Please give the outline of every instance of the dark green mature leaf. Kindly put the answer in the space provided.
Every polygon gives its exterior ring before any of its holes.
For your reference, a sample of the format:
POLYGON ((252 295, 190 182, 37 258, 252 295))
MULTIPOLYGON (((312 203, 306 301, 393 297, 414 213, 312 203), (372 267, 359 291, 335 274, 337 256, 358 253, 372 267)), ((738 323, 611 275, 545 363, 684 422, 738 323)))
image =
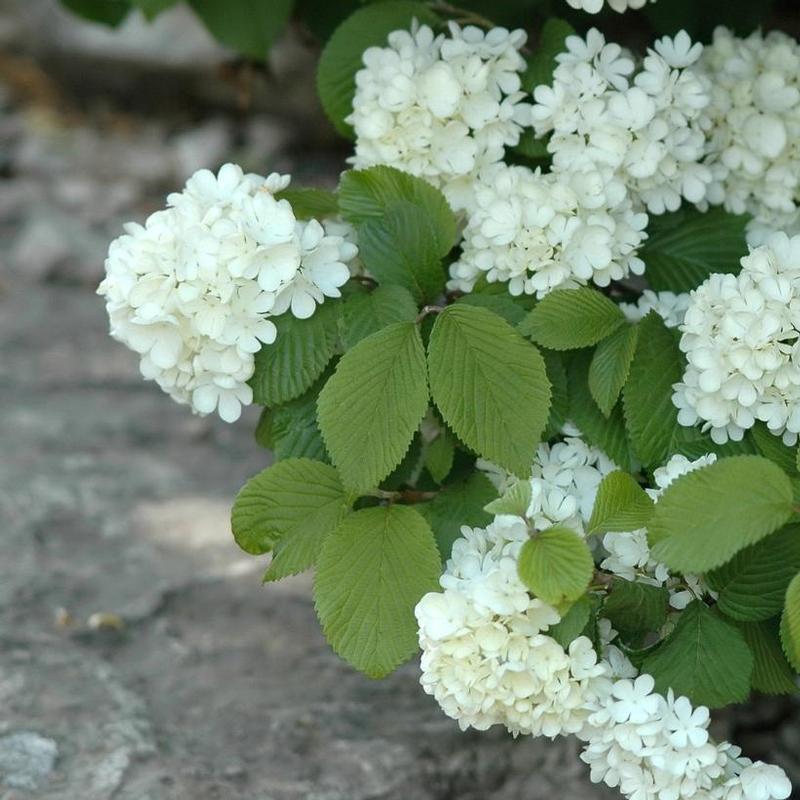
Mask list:
POLYGON ((676 333, 666 327, 661 317, 655 312, 650 312, 639 324, 639 333, 635 356, 631 365, 628 380, 623 391, 623 398, 626 426, 635 452, 645 465, 649 466, 662 464, 670 453, 678 428, 677 409, 672 402, 672 385, 682 379, 683 361, 678 345, 676 333))
POLYGON ((604 415, 609 416, 617 402, 623 387, 627 381, 637 345, 639 326, 624 325, 598 344, 591 362, 588 375, 588 385, 593 398, 604 415))
POLYGON ((449 558, 453 543, 460 535, 461 526, 484 527, 491 522, 492 518, 483 507, 498 495, 495 488, 482 473, 474 472, 465 479, 453 483, 446 487, 431 501, 414 506, 428 521, 433 531, 443 561, 449 558))
POLYGON ((565 41, 567 37, 576 33, 572 25, 565 20, 555 17, 550 17, 545 21, 532 56, 528 58, 526 71, 521 75, 522 89, 530 93, 540 84, 553 84, 553 73, 557 65, 556 56, 566 50, 565 41))
POLYGON ((655 677, 657 691, 664 695, 671 687, 676 695, 685 695, 696 705, 705 705, 713 709, 745 700, 749 694, 753 664, 753 657, 743 635, 738 629, 715 614, 700 601, 693 601, 682 613, 674 630, 665 641, 643 660, 642 671, 655 677))
POLYGON ((72 12, 89 20, 114 27, 120 24, 127 15, 131 9, 131 3, 126 0, 61 0, 62 4, 72 12))
POLYGON ((770 461, 758 456, 737 456, 723 459, 711 465, 691 472, 675 480, 666 490, 657 504, 648 526, 648 532, 654 558, 679 572, 705 572, 723 564, 744 548, 764 538, 787 522, 792 512, 792 489, 790 481, 782 470, 770 461))
POLYGON ((358 228, 359 254, 366 268, 379 284, 400 286, 410 291, 420 303, 435 300, 444 290, 446 276, 441 260, 439 234, 426 208, 406 201, 397 201, 387 207, 382 217, 369 219, 360 224, 358 228))
POLYGON ((778 624, 771 620, 764 622, 741 624, 740 628, 753 655, 754 661, 752 680, 752 688, 757 691, 772 695, 797 694, 798 688, 793 671, 786 658, 781 646, 778 624))
POLYGON ((780 627, 780 635, 784 653, 795 671, 800 672, 800 572, 792 580, 786 592, 784 609, 782 613, 780 627))
POLYGON ((290 541, 298 537, 317 542, 336 527, 350 506, 350 497, 346 495, 336 471, 331 466, 307 459, 290 459, 274 465, 256 475, 245 484, 236 497, 232 510, 231 521, 234 537, 238 545, 249 554, 269 553, 280 539, 290 541))
POLYGON ((278 331, 276 340, 273 344, 262 347, 255 357, 255 371, 249 382, 253 389, 254 403, 272 406, 288 402, 304 394, 320 376, 334 355, 337 336, 337 320, 341 303, 329 300, 318 307, 311 318, 299 319, 288 313, 274 319, 278 331))
POLYGON ((433 398, 447 424, 464 443, 482 455, 521 477, 529 474, 534 451, 547 421, 550 399, 550 387, 543 360, 538 351, 501 318, 484 308, 457 304, 448 307, 438 316, 429 342, 428 357, 431 390, 433 398))
POLYGON ((458 298, 457 303, 483 307, 502 317, 512 325, 516 325, 522 321, 527 314, 526 308, 512 300, 509 295, 477 294, 471 293, 458 298))
POLYGON ((749 435, 753 441, 758 453, 774 462, 779 466, 791 477, 798 477, 797 449, 785 445, 780 437, 772 434, 764 423, 758 421, 755 426, 749 430, 749 435))
POLYGON ((273 445, 272 428, 272 409, 266 408, 262 408, 254 435, 255 440, 258 445, 265 449, 271 449, 273 445))
POLYGON ((544 439, 552 438, 561 432, 569 416, 570 408, 567 373, 562 355, 554 351, 544 349, 540 351, 545 362, 547 375, 551 385, 551 404, 550 413, 544 439))
POLYGON ((585 634, 587 627, 590 623, 590 619, 595 610, 595 604, 591 596, 585 595, 577 599, 562 617, 560 622, 548 629, 547 634, 553 638, 566 650, 573 641, 580 636, 585 634))
POLYGON ((329 463, 329 459, 317 422, 317 399, 321 386, 319 381, 305 394, 295 400, 274 409, 272 413, 272 449, 277 460, 303 457, 329 463))
POLYGON ((318 420, 328 451, 346 486, 360 490, 373 488, 399 464, 407 450, 428 407, 428 392, 424 349, 417 326, 410 322, 393 324, 364 339, 341 358, 334 373, 321 392, 318 403, 318 420))
POLYGON ((287 188, 277 194, 275 198, 286 199, 291 205, 296 218, 301 219, 321 219, 338 216, 338 201, 334 192, 318 188, 307 188, 287 188))
POLYGON ((441 564, 431 530, 424 518, 409 506, 394 505, 360 510, 347 517, 337 530, 326 539, 319 557, 314 587, 315 606, 325 635, 335 652, 359 670, 373 678, 384 677, 414 653, 417 647, 417 627, 414 615, 414 606, 426 592, 437 590, 441 564))
POLYGON ((646 493, 630 474, 620 471, 614 471, 605 476, 599 486, 588 528, 588 534, 603 533, 611 531, 633 531, 646 527, 654 511, 654 503, 646 493))
POLYGON ((747 36, 767 20, 769 12, 775 4, 773 0, 756 3, 745 0, 705 0, 698 2, 694 0, 671 0, 665 4, 647 4, 644 11, 657 32, 673 35, 682 29, 688 31, 693 41, 709 41, 716 27, 723 25, 730 28, 739 36, 747 36))
POLYGON ((544 347, 555 350, 577 349, 593 345, 610 335, 625 323, 625 316, 618 306, 599 292, 586 286, 581 288, 556 290, 545 296, 519 325, 520 332, 544 347))
POLYGON ((619 579, 615 579, 610 593, 604 601, 601 614, 611 621, 612 625, 624 639, 628 640, 642 636, 647 633, 658 631, 665 622, 667 617, 669 593, 665 587, 660 587, 619 579))
POLYGON ((685 206, 680 210, 670 214, 651 216, 648 231, 649 237, 639 252, 646 265, 646 274, 651 287, 657 291, 688 292, 700 285, 711 273, 738 273, 740 258, 748 253, 745 237, 746 216, 731 215, 720 208, 714 208, 704 213, 685 206))
POLYGON ((424 465, 433 479, 439 484, 443 483, 453 468, 455 452, 455 440, 446 427, 442 427, 436 437, 425 446, 424 465))
POLYGON ((422 179, 388 166, 377 166, 366 169, 346 171, 341 178, 339 193, 339 207, 344 218, 355 225, 384 218, 388 209, 399 203, 408 203, 421 209, 425 212, 436 240, 436 253, 443 258, 450 250, 456 241, 456 224, 455 217, 444 196, 440 191, 422 179))
POLYGON ((393 323, 414 321, 417 315, 417 306, 410 292, 400 286, 381 286, 369 293, 359 293, 347 298, 343 305, 341 318, 342 340, 346 349, 350 349, 363 339, 393 323))
POLYGON ((707 574, 707 580, 712 589, 719 593, 718 608, 730 618, 746 621, 760 621, 778 615, 783 607, 787 587, 792 578, 800 569, 800 525, 789 525, 757 543, 741 550, 728 562, 707 574))
POLYGON ((326 45, 320 57, 317 73, 317 91, 326 114, 341 134, 353 138, 352 127, 344 121, 351 112, 355 88, 355 74, 362 66, 362 55, 369 46, 385 46, 388 34, 396 29, 409 28, 414 17, 421 23, 435 24, 438 19, 428 6, 421 2, 396 1, 376 3, 360 9, 350 16, 336 29, 326 45))
POLYGON ((131 0, 132 4, 142 12, 148 21, 155 19, 158 15, 176 4, 178 0, 131 0))
POLYGON ((293 0, 270 0, 269 4, 260 0, 227 0, 223 3, 218 0, 188 0, 191 6, 213 36, 223 44, 250 58, 264 61, 270 47, 285 27, 293 8, 293 0))
POLYGON ((594 562, 586 541, 574 531, 565 527, 554 527, 542 531, 523 545, 518 562, 518 570, 521 580, 534 594, 545 602, 556 605, 565 601, 575 601, 585 592, 594 572, 594 562))

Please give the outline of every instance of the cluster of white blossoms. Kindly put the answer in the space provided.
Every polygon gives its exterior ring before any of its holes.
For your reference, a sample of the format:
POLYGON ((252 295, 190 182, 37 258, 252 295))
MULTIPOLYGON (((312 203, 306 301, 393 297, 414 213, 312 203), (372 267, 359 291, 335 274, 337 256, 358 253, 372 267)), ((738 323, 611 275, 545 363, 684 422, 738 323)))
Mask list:
POLYGON ((603 8, 605 4, 618 13, 622 13, 629 9, 641 9, 649 2, 655 2, 655 0, 566 0, 571 7, 577 10, 582 10, 592 14, 599 13, 603 8))
POLYGON ((348 121, 356 133, 355 155, 349 161, 356 169, 383 163, 424 178, 443 190, 454 209, 464 209, 469 203, 475 174, 483 167, 502 160, 506 147, 516 145, 530 118, 530 104, 523 102, 520 73, 527 66, 519 51, 526 41, 525 31, 495 28, 487 32, 474 26, 460 27, 451 21, 448 34, 435 35, 429 26, 414 24, 411 31, 399 30, 389 34, 387 47, 369 47, 363 54, 364 67, 356 73, 356 92, 348 121))
POLYGON ((534 294, 540 297, 557 288, 565 288, 592 282, 603 287, 630 274, 643 274, 644 263, 635 253, 646 236, 647 215, 634 211, 623 184, 610 175, 589 170, 564 176, 556 173, 543 174, 523 166, 510 166, 500 163, 481 171, 474 185, 474 204, 465 230, 461 258, 451 266, 449 288, 469 292, 483 274, 489 282, 506 282, 511 295, 534 294))
POLYGON ((790 238, 784 233, 773 233, 763 246, 754 249, 741 260, 742 270, 739 275, 713 274, 693 293, 683 325, 680 346, 687 358, 687 366, 681 382, 674 386, 673 402, 679 410, 678 420, 687 427, 701 423, 715 442, 740 439, 759 420, 764 421, 770 431, 791 446, 796 442, 800 431, 800 235, 790 238))
POLYGON ((662 319, 668 328, 678 328, 682 323, 690 303, 689 293, 675 293, 668 291, 656 292, 646 289, 635 303, 620 303, 620 308, 631 322, 637 322, 644 318, 650 311, 655 311, 662 319))
POLYGON ((127 224, 126 233, 111 243, 105 265, 106 275, 97 292, 105 297, 113 336, 139 354, 142 376, 154 381, 176 401, 190 404, 196 413, 207 414, 217 410, 221 418, 232 423, 240 416, 242 406, 252 402, 252 391, 247 382, 254 372, 254 354, 276 340, 276 328, 270 318, 288 312, 299 318, 309 318, 326 297, 340 297, 340 288, 350 276, 347 264, 356 256, 356 247, 341 236, 328 234, 320 221, 297 221, 289 202, 274 195, 289 184, 289 177, 273 173, 266 178, 244 173, 237 165, 225 164, 216 176, 208 170, 197 171, 188 181, 183 191, 168 196, 168 207, 149 216, 144 225, 127 224))
POLYGON ((728 29, 720 27, 715 31, 712 44, 707 46, 697 66, 709 87, 711 102, 704 112, 708 156, 706 163, 711 167, 712 181, 707 196, 709 202, 723 205, 732 213, 753 215, 757 233, 763 229, 788 230, 799 225, 798 201, 800 197, 800 44, 785 33, 773 31, 765 35, 759 30, 745 39, 736 37, 728 29))
POLYGON ((631 194, 635 205, 641 202, 653 214, 677 210, 683 198, 696 204, 703 201, 712 178, 710 169, 701 162, 705 154, 706 137, 700 123, 711 98, 702 80, 692 69, 702 53, 702 44, 693 44, 685 31, 658 40, 637 69, 632 57, 617 44, 607 42, 599 30, 591 29, 585 39, 575 35, 567 38, 567 51, 558 55, 552 85, 540 85, 534 90, 533 123, 538 136, 551 134, 547 147, 553 158, 553 172, 583 172, 587 170, 616 174, 631 194))

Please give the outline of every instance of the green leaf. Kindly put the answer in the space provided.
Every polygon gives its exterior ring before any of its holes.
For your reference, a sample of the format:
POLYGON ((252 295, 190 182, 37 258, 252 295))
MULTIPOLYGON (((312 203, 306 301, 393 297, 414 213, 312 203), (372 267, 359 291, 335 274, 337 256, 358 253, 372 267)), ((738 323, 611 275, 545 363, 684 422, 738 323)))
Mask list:
POLYGON ((397 201, 387 207, 383 216, 364 221, 358 228, 359 254, 366 268, 379 284, 400 286, 410 291, 420 303, 433 300, 441 294, 444 288, 446 275, 441 261, 439 234, 425 208, 406 201, 397 201))
POLYGON ((148 21, 152 21, 160 14, 177 3, 177 0, 132 0, 132 4, 140 10, 148 21))
POLYGON ((598 291, 585 287, 580 288, 556 290, 545 296, 533 309, 519 326, 520 332, 544 347, 555 350, 577 349, 593 345, 610 335, 625 323, 625 316, 618 306, 598 291))
POLYGON ((752 439, 758 452, 778 465, 791 477, 796 477, 798 472, 796 448, 792 448, 784 444, 781 438, 771 433, 763 422, 758 422, 749 430, 749 435, 752 439))
POLYGON ((742 634, 736 627, 717 616, 700 601, 693 601, 681 614, 674 630, 667 639, 644 660, 641 671, 652 675, 656 682, 656 691, 664 695, 671 687, 676 695, 685 695, 695 704, 716 708, 748 699, 754 659, 742 634))
POLYGON ((414 606, 426 592, 437 590, 441 566, 433 535, 426 521, 410 506, 393 505, 360 510, 347 517, 336 531, 326 539, 319 557, 314 587, 315 606, 325 635, 335 651, 358 670, 373 678, 384 677, 414 653, 417 647, 417 627, 414 615, 414 606))
POLYGON ((652 289, 659 291, 687 292, 697 287, 712 273, 738 273, 740 259, 748 253, 745 237, 745 227, 749 217, 729 214, 719 207, 703 212, 684 206, 681 210, 673 213, 650 217, 647 240, 638 253, 646 265, 647 278, 652 289))
POLYGON ((570 360, 568 368, 569 418, 577 425, 586 441, 601 450, 618 466, 627 471, 632 471, 636 468, 627 435, 621 403, 617 404, 607 419, 602 413, 593 399, 588 387, 588 373, 591 353, 586 351, 574 355, 570 360))
POLYGON ((91 21, 115 27, 121 23, 131 9, 131 3, 126 0, 61 0, 62 4, 72 12, 91 21))
POLYGON ((359 293, 347 298, 343 305, 341 318, 343 343, 346 349, 350 349, 366 337, 396 322, 413 322, 417 315, 417 306, 411 294, 405 289, 399 286, 381 286, 369 293, 359 293))
POLYGON ((329 463, 329 459, 317 422, 317 400, 320 388, 319 382, 302 397, 274 409, 272 416, 272 449, 277 460, 305 457, 318 461, 329 463))
POLYGON ((428 357, 431 391, 435 402, 447 424, 464 443, 482 455, 521 477, 529 474, 534 453, 548 418, 550 398, 550 387, 542 357, 534 346, 527 342, 504 320, 486 309, 459 304, 449 306, 438 316, 429 342, 428 357))
POLYGON ((323 219, 337 216, 339 212, 337 198, 335 193, 324 189, 302 187, 304 188, 288 188, 283 190, 276 195, 276 199, 286 199, 292 206, 294 214, 297 219, 323 219))
POLYGON ((261 412, 254 435, 257 444, 265 449, 270 449, 273 447, 272 424, 272 413, 271 409, 264 407, 261 412))
POLYGON ((303 395, 321 375, 333 356, 336 345, 338 312, 341 304, 329 300, 317 307, 313 316, 307 319, 299 319, 288 313, 274 319, 277 329, 277 338, 273 344, 263 346, 255 357, 255 371, 249 382, 253 390, 254 402, 264 405, 279 405, 303 395))
POLYGON ((562 615, 561 621, 548 629, 547 634, 553 638, 566 650, 573 641, 585 632, 594 609, 594 604, 591 597, 584 595, 571 605, 566 614, 562 615))
POLYGON ((461 526, 484 527, 492 522, 491 516, 484 510, 484 506, 497 496, 497 492, 486 476, 478 472, 474 472, 465 479, 453 483, 446 487, 431 501, 414 506, 428 521, 433 531, 443 561, 449 558, 453 542, 460 537, 461 526))
POLYGON ((436 437, 426 445, 424 457, 424 464, 433 479, 439 484, 443 483, 452 470, 455 453, 455 439, 443 426, 436 437))
POLYGON ((328 450, 347 487, 364 491, 376 487, 402 460, 428 407, 428 392, 424 349, 417 326, 411 322, 393 324, 362 340, 341 358, 334 373, 321 392, 318 404, 318 421, 328 450))
POLYGON ((512 325, 518 325, 525 317, 528 314, 525 308, 512 300, 507 294, 505 296, 488 294, 477 294, 472 293, 461 296, 456 302, 458 304, 466 304, 485 308, 500 316, 512 325))
POLYGON ((524 480, 517 482, 501 497, 494 500, 485 507, 486 511, 494 515, 507 514, 526 518, 532 497, 532 489, 530 481, 524 480))
POLYGON ((658 631, 666 621, 669 601, 669 591, 665 588, 615 578, 610 592, 603 603, 601 614, 611 621, 612 625, 624 639, 629 640, 641 637, 645 634, 658 631))
POLYGON ((638 338, 638 325, 624 325, 598 344, 591 362, 588 375, 588 385, 593 398, 605 416, 610 415, 628 378, 632 361, 636 350, 638 338))
POLYGON ((547 603, 555 604, 578 599, 585 591, 594 573, 594 562, 586 541, 574 531, 565 527, 553 527, 538 533, 536 537, 525 542, 519 555, 518 570, 521 580, 535 595, 547 603))
POLYGON ((588 534, 633 531, 646 527, 654 511, 654 504, 652 500, 630 474, 620 471, 614 471, 605 476, 599 486, 588 529, 588 534))
POLYGON ((561 432, 569 416, 570 411, 567 374, 561 354, 551 350, 540 350, 545 363, 547 375, 550 382, 552 395, 550 413, 544 439, 549 439, 561 432))
POLYGON ((679 572, 704 572, 723 564, 744 548, 762 539, 786 523, 792 512, 792 488, 788 477, 772 462, 757 456, 738 456, 722 459, 711 465, 691 472, 675 480, 665 491, 656 506, 648 527, 648 533, 654 559, 679 572))
POLYGON ((413 18, 432 26, 439 20, 423 2, 381 2, 358 10, 344 21, 334 32, 322 52, 317 69, 317 92, 326 114, 340 133, 349 138, 354 138, 352 128, 345 120, 351 112, 355 88, 355 74, 361 69, 363 53, 369 46, 387 46, 387 35, 397 29, 409 29, 413 18))
POLYGON ((731 560, 707 574, 706 578, 712 589, 719 593, 718 606, 721 611, 731 618, 744 621, 760 621, 778 615, 783 607, 786 589, 793 576, 800 570, 800 525, 789 525, 753 545, 740 550, 731 560))
POLYGON ((800 572, 792 580, 786 592, 785 603, 780 625, 780 635, 784 653, 792 666, 796 671, 800 672, 800 572))
POLYGON ((797 694, 798 688, 794 674, 782 650, 779 632, 779 626, 772 621, 741 624, 740 628, 753 655, 754 663, 752 678, 752 688, 757 691, 772 695, 797 694))
POLYGON ((537 86, 543 84, 550 85, 553 81, 553 73, 557 65, 556 56, 566 50, 565 41, 567 37, 575 34, 575 30, 569 22, 556 17, 549 17, 543 25, 539 39, 532 56, 528 58, 526 71, 521 75, 522 89, 530 94, 537 86))
POLYGON ((630 368, 629 377, 623 391, 623 400, 626 425, 635 452, 646 466, 659 465, 665 461, 672 448, 672 444, 678 430, 677 409, 672 402, 673 384, 681 380, 683 371, 683 360, 679 349, 675 332, 666 327, 661 317, 655 312, 650 312, 639 324, 640 330, 634 358, 630 368))
POLYGON ((346 171, 342 176, 339 189, 339 207, 344 218, 356 226, 369 221, 384 218, 389 208, 404 202, 422 209, 426 214, 431 228, 436 238, 436 253, 443 258, 451 250, 456 240, 456 219, 443 194, 424 180, 388 166, 377 166, 366 169, 346 171))
POLYGON ((298 537, 308 541, 312 551, 318 541, 335 528, 349 508, 350 502, 334 469, 330 466, 307 459, 292 459, 276 464, 253 477, 242 488, 235 499, 231 517, 232 530, 237 544, 248 553, 257 554, 269 552, 279 540, 289 541, 298 537))
POLYGON ((264 62, 270 47, 285 27, 293 8, 293 0, 270 0, 269 4, 260 0, 227 0, 223 2, 216 0, 188 0, 191 6, 208 30, 218 41, 243 55, 264 62))

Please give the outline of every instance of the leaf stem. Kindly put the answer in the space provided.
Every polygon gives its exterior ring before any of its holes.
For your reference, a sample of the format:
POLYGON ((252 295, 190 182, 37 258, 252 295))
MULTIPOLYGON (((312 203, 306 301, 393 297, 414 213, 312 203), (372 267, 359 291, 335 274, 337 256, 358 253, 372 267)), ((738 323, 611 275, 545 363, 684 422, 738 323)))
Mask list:
POLYGON ((444 310, 444 306, 432 305, 425 305, 422 309, 416 318, 415 323, 419 324, 425 317, 431 314, 435 313, 439 313, 444 310))

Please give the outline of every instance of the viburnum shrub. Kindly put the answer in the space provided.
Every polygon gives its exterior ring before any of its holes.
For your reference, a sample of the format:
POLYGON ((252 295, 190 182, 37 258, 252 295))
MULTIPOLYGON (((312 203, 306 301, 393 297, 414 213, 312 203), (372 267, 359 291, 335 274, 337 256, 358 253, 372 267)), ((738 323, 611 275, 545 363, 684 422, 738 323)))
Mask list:
MULTIPOLYGON (((735 745, 709 738, 709 710, 745 701, 753 693, 794 694, 800 664, 800 278, 800 140, 800 45, 785 33, 757 31, 744 38, 721 26, 705 46, 683 31, 656 38, 643 54, 607 40, 583 12, 599 12, 602 0, 567 0, 562 9, 583 33, 561 18, 538 19, 532 38, 442 3, 384 2, 358 8, 331 34, 318 63, 319 98, 335 126, 355 144, 336 192, 291 186, 287 176, 246 174, 234 164, 198 172, 157 212, 112 243, 102 286, 114 336, 140 355, 142 374, 196 412, 235 421, 249 403, 263 406, 255 437, 276 462, 244 485, 232 509, 233 536, 248 554, 272 553, 265 582, 314 569, 314 605, 327 640, 340 656, 369 677, 383 677, 421 650, 421 685, 463 729, 504 726, 515 735, 577 736, 592 778, 635 798, 787 799, 792 788, 781 768, 746 759, 735 745)), ((643 7, 645 0, 608 0, 614 12, 643 7)), ((667 15, 672 0, 646 7, 667 15)))

